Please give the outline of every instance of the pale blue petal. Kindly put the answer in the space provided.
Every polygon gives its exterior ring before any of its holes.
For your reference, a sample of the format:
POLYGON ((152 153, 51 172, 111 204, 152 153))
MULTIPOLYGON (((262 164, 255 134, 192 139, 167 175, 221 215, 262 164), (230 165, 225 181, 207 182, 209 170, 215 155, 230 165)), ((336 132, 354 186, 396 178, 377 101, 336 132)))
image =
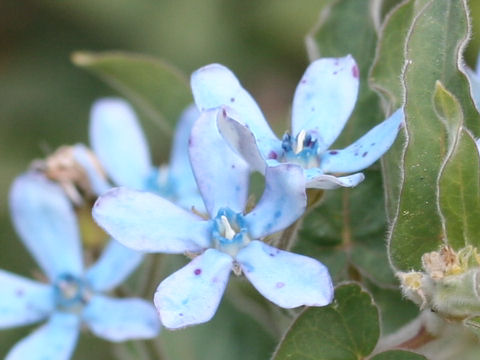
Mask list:
POLYGON ((100 337, 111 341, 118 342, 133 339, 143 339, 155 337, 160 332, 160 324, 157 313, 154 307, 151 303, 139 298, 117 299, 96 295, 90 301, 83 311, 82 318, 94 334, 100 337))
POLYGON ((305 179, 303 170, 300 166, 291 164, 281 164, 274 167, 269 167, 266 169, 264 194, 254 209, 244 217, 248 225, 249 235, 256 240, 273 233, 286 228, 299 218, 304 213, 306 206, 305 179))
POLYGON ((363 173, 356 173, 351 175, 338 177, 331 175, 323 174, 323 172, 317 168, 305 169, 306 181, 306 188, 313 188, 329 190, 334 189, 341 187, 354 187, 364 180, 364 176, 363 173))
POLYGON ((152 193, 138 191, 125 188, 113 188, 99 198, 93 208, 93 216, 97 223, 102 227, 116 240, 128 247, 139 251, 173 253, 196 252, 209 245, 211 223, 206 221, 163 198, 152 193))
POLYGON ((225 106, 232 108, 238 116, 238 120, 249 127, 257 139, 258 145, 262 152, 266 152, 270 149, 274 149, 279 146, 279 142, 276 136, 268 125, 262 112, 253 98, 241 85, 237 78, 229 69, 222 65, 218 64, 212 64, 201 68, 193 73, 191 77, 191 85, 194 98, 196 105, 201 111, 225 106))
POLYGON ((73 352, 78 338, 79 332, 80 320, 78 316, 73 314, 67 313, 55 312, 46 324, 36 330, 28 336, 17 343, 10 351, 7 355, 5 360, 67 360, 71 358, 73 352))
POLYGON ((131 249, 114 240, 110 240, 107 246, 104 250, 101 256, 93 266, 87 270, 85 277, 93 290, 100 291, 109 291, 118 285, 130 275, 142 261, 143 257, 143 253, 131 249))
POLYGON ((475 72, 467 67, 465 69, 466 73, 468 77, 471 89, 471 94, 475 105, 478 111, 479 110, 480 112, 480 75, 478 74, 479 66, 477 66, 477 71, 475 72))
POLYGON ((366 168, 381 157, 391 146, 395 140, 399 130, 403 126, 404 120, 403 109, 397 109, 388 119, 377 125, 355 142, 343 150, 333 150, 327 151, 320 156, 320 169, 326 173, 344 173, 355 172, 366 168))
POLYGON ((341 58, 321 58, 310 64, 297 87, 294 98, 292 112, 292 132, 295 137, 302 130, 310 132, 318 141, 318 148, 321 153, 330 146, 340 134, 350 115, 357 99, 359 81, 358 66, 351 55, 341 58))
POLYGON ((477 55, 476 66, 475 73, 476 71, 477 76, 479 76, 480 78, 480 51, 477 55))
POLYGON ((10 206, 12 219, 16 230, 25 245, 51 280, 55 280, 58 275, 65 273, 79 276, 83 271, 80 242, 76 218, 71 203, 60 186, 48 180, 42 174, 30 172, 20 176, 14 182, 10 191, 10 206))
POLYGON ((209 321, 214 315, 217 309, 225 289, 233 263, 233 259, 228 255, 213 249, 208 249, 201 255, 195 258, 188 264, 162 281, 155 294, 154 301, 160 316, 161 321, 164 326, 170 329, 176 329, 209 321))
POLYGON ((34 323, 48 317, 55 307, 53 290, 52 286, 27 279, 0 269, 0 329, 34 323))
POLYGON ((92 190, 97 197, 112 187, 106 180, 101 171, 103 171, 95 163, 90 152, 87 147, 82 144, 76 144, 73 149, 73 154, 75 161, 79 163, 85 171, 87 175, 92 190))
POLYGON ((189 149, 191 162, 198 186, 208 212, 212 217, 216 216, 219 209, 227 206, 235 212, 242 212, 246 203, 248 192, 249 169, 247 163, 228 145, 220 134, 217 127, 217 116, 225 116, 223 111, 212 110, 203 112, 196 122, 191 133, 189 149))
POLYGON ((118 185, 122 186, 126 186, 140 190, 146 187, 147 178, 152 174, 152 168, 150 155, 147 143, 132 107, 125 100, 114 98, 105 98, 94 103, 91 110, 90 126, 89 133, 91 145, 93 149, 110 178, 118 185))
MULTIPOLYGON (((265 174, 266 162, 268 155, 262 155, 259 151, 255 137, 248 127, 242 124, 233 118, 231 116, 229 109, 225 108, 226 112, 226 116, 219 116, 217 122, 218 128, 221 134, 229 145, 247 162, 252 169, 258 171, 263 174, 265 174)), ((274 152, 273 150, 269 150, 269 154, 274 152)), ((275 152, 275 157, 277 157, 275 152)))
POLYGON ((185 195, 189 195, 197 191, 199 198, 200 198, 190 162, 188 148, 189 137, 194 123, 200 115, 196 107, 192 104, 183 112, 177 125, 173 141, 173 145, 168 168, 168 176, 169 186, 173 189, 175 200, 180 199, 185 195))
POLYGON ((240 264, 243 272, 256 289, 265 297, 279 306, 285 308, 292 308, 304 305, 311 306, 323 306, 329 304, 333 297, 333 285, 327 268, 318 261, 312 258, 280 250, 259 241, 254 240, 239 252, 236 259, 240 264))

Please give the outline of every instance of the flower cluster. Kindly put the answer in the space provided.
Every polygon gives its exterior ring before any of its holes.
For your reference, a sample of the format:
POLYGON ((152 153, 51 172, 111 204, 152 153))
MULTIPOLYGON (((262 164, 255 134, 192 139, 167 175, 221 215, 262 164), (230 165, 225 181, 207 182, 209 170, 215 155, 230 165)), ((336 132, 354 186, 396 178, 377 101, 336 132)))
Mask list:
POLYGON ((47 276, 49 284, 30 280, 6 271, 0 271, 0 327, 4 328, 29 324, 48 319, 47 323, 22 340, 13 347, 7 356, 7 360, 34 359, 69 359, 76 344, 81 324, 85 323, 94 334, 111 341, 121 341, 138 338, 151 338, 158 334, 160 326, 154 307, 144 300, 136 298, 116 299, 101 294, 112 289, 122 282, 139 264, 141 257, 117 242, 111 241, 98 261, 92 266, 85 270, 82 263, 82 256, 76 219, 72 205, 60 186, 48 180, 41 174, 30 172, 17 178, 12 187, 10 195, 10 203, 13 222, 21 239, 47 276))
POLYGON ((345 176, 335 175, 361 170, 374 162, 390 147, 403 123, 403 112, 399 110, 346 149, 327 151, 341 131, 354 107, 358 90, 358 68, 351 55, 343 58, 317 60, 309 66, 296 91, 293 108, 293 137, 287 133, 280 142, 265 121, 259 107, 247 91, 243 89, 231 71, 218 64, 209 65, 195 72, 191 81, 195 102, 201 114, 192 129, 189 141, 189 153, 194 175, 208 214, 206 218, 187 211, 155 194, 124 188, 112 189, 98 199, 93 210, 93 217, 106 231, 123 244, 139 251, 194 254, 193 261, 162 281, 155 295, 155 303, 162 322, 167 328, 175 329, 208 321, 215 313, 227 283, 231 271, 238 275, 243 274, 263 296, 279 306, 289 308, 305 305, 322 306, 331 302, 333 295, 332 283, 327 269, 317 260, 277 249, 262 241, 266 236, 285 229, 301 217, 306 207, 306 187, 329 189, 341 186, 355 186, 365 178, 361 173, 345 176), (265 175, 265 192, 251 212, 246 212, 249 173, 256 169, 265 175))
POLYGON ((93 152, 81 143, 59 153, 52 163, 68 163, 72 171, 60 175, 55 171, 41 173, 32 171, 16 179, 11 192, 12 217, 20 237, 47 275, 50 285, 24 279, 4 271, 0 272, 0 326, 5 327, 27 324, 48 318, 47 324, 19 343, 9 352, 8 359, 24 359, 35 353, 39 358, 66 359, 72 354, 82 321, 97 335, 113 341, 154 337, 161 327, 153 306, 140 299, 113 299, 101 294, 119 284, 136 268, 146 252, 185 254, 192 258, 191 262, 161 281, 153 298, 162 324, 172 330, 209 321, 214 316, 232 272, 238 276, 245 276, 264 297, 282 308, 328 305, 333 299, 333 285, 327 268, 318 260, 276 248, 268 242, 268 236, 282 231, 299 221, 307 207, 306 188, 328 189, 357 186, 365 177, 359 171, 369 166, 389 149, 403 123, 403 111, 398 110, 351 145, 341 150, 328 150, 342 131, 354 107, 358 93, 359 71, 353 57, 319 59, 310 65, 295 91, 292 113, 292 129, 279 140, 270 128, 257 104, 229 69, 216 63, 193 72, 191 82, 195 103, 182 114, 176 133, 169 166, 157 169, 152 164, 146 140, 130 105, 121 99, 103 99, 95 103, 91 110, 90 139, 93 152), (79 199, 75 189, 79 182, 98 198, 93 208, 93 218, 113 238, 96 264, 86 270, 83 268, 76 220, 70 200, 79 199), (254 171, 260 171, 265 177, 265 190, 255 206, 247 206, 250 174, 254 171))

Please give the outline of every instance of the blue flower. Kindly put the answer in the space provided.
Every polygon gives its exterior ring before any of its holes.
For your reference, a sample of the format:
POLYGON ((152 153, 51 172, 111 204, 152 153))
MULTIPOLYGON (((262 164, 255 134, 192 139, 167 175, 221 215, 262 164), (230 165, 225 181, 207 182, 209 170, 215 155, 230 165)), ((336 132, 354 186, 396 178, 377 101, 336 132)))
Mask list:
MULTIPOLYGON (((91 110, 89 134, 92 148, 110 179, 118 186, 124 186, 135 189, 155 192, 169 199, 186 208, 194 207, 203 211, 201 199, 198 192, 191 168, 188 156, 188 138, 194 121, 198 118, 199 114, 194 105, 189 106, 182 114, 176 128, 169 165, 158 168, 152 165, 151 157, 147 142, 133 109, 126 101, 118 98, 105 98, 95 102, 91 110)), ((77 145, 75 151, 76 159, 86 170, 93 187, 99 195, 110 188, 109 184, 105 182, 94 165, 85 146, 77 145)))
POLYGON ((323 58, 315 61, 308 67, 295 92, 292 110, 292 134, 286 133, 280 141, 270 128, 256 102, 242 86, 230 70, 220 64, 212 64, 195 71, 190 79, 195 101, 200 111, 214 108, 223 107, 225 116, 219 118, 218 125, 221 133, 227 140, 248 162, 254 169, 264 173, 267 166, 274 166, 280 163, 295 163, 303 166, 306 179, 306 186, 312 188, 330 189, 340 186, 353 187, 365 179, 362 173, 338 177, 333 175, 355 172, 368 167, 387 151, 395 139, 404 117, 401 109, 397 110, 392 116, 372 129, 354 143, 342 150, 328 150, 341 132, 353 109, 357 98, 359 82, 359 71, 354 59, 350 55, 343 58, 323 58))
POLYGON ((11 188, 10 203, 13 223, 22 241, 43 270, 50 283, 40 283, 0 269, 0 328, 6 328, 34 323, 43 320, 47 320, 46 324, 37 329, 14 346, 7 355, 7 360, 42 359, 60 360, 70 358, 76 344, 82 322, 98 336, 111 341, 120 341, 136 338, 150 338, 156 336, 160 329, 160 324, 154 307, 140 298, 116 299, 101 294, 112 289, 126 278, 140 262, 141 254, 137 255, 117 242, 110 242, 100 258, 92 267, 84 270, 76 218, 71 204, 60 186, 48 180, 41 174, 31 172, 18 177, 11 188))
POLYGON ((285 308, 291 308, 303 305, 322 306, 331 302, 333 294, 332 283, 327 268, 315 259, 277 249, 261 241, 265 237, 286 228, 302 215, 306 206, 305 181, 302 168, 294 164, 282 164, 266 169, 265 192, 254 209, 245 214, 248 191, 249 166, 225 142, 218 131, 216 123, 219 111, 204 111, 193 127, 189 144, 190 158, 199 189, 209 215, 206 219, 183 209, 155 194, 123 188, 112 189, 98 199, 93 209, 93 216, 100 225, 117 240, 129 247, 142 251, 176 253, 196 253, 194 259, 187 265, 162 281, 157 290, 154 300, 162 322, 168 328, 174 329, 209 321, 215 314, 232 270, 237 274, 243 273, 260 293, 275 304, 285 308))
POLYGON ((474 103, 478 111, 479 110, 480 112, 480 52, 477 56, 477 61, 476 68, 477 69, 473 70, 468 67, 465 67, 464 70, 465 70, 469 80, 471 88, 471 92, 474 103))

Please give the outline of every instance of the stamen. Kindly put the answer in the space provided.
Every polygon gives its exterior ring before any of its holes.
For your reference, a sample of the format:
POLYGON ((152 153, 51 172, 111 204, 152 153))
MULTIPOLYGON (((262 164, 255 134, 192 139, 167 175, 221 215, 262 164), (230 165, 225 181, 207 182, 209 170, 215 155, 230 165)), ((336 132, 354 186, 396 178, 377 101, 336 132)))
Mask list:
POLYGON ((297 138, 296 148, 295 153, 296 154, 300 153, 303 149, 304 145, 304 141, 306 136, 306 131, 302 129, 298 135, 297 138))
POLYGON ((235 232, 232 228, 226 216, 222 215, 221 218, 222 224, 224 225, 225 231, 224 237, 229 240, 232 240, 234 237, 236 233, 235 232))

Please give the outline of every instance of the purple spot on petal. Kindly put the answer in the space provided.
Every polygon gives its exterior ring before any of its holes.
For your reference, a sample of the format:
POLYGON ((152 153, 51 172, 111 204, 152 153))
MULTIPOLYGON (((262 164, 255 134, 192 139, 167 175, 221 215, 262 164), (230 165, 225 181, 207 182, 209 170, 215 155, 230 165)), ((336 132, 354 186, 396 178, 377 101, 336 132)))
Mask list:
POLYGON ((188 140, 188 145, 191 146, 192 144, 192 140, 190 137, 188 140))
POLYGON ((17 288, 15 293, 17 297, 22 297, 24 294, 24 290, 20 288, 18 290, 17 288))
POLYGON ((233 163, 231 166, 232 169, 235 169, 236 167, 233 163))
POLYGON ((308 81, 306 79, 302 79, 301 82, 303 84, 304 84, 308 81))
POLYGON ((377 143, 374 142, 369 145, 372 146, 373 146, 377 143))
POLYGON ((315 107, 311 107, 311 111, 314 112, 315 111, 315 107))
POLYGON ((269 155, 268 153, 268 158, 271 159, 277 159, 277 155, 276 152, 272 151, 270 151, 269 155))
POLYGON ((352 68, 352 74, 354 78, 358 78, 359 76, 359 70, 357 65, 354 65, 352 68))
POLYGON ((276 284, 276 288, 283 288, 285 285, 285 283, 281 282, 277 282, 276 284))
POLYGON ((185 315, 182 313, 177 314, 181 317, 185 315))
POLYGON ((334 151, 329 151, 330 156, 331 155, 335 155, 338 154, 338 151, 332 150, 334 151))
POLYGON ((198 276, 199 275, 201 274, 202 270, 199 268, 198 268, 194 270, 194 274, 198 276))
POLYGON ((369 152, 364 152, 362 155, 362 157, 365 157, 368 153, 369 152))
POLYGON ((335 60, 334 65, 337 66, 339 65, 339 61, 337 60, 335 60))
POLYGON ((233 102, 231 103, 235 102, 235 98, 233 96, 230 100, 230 102, 233 102))
POLYGON ((356 152, 355 151, 354 156, 358 156, 358 152, 356 152))
POLYGON ((337 75, 338 73, 338 71, 334 71, 333 74, 333 75, 337 75))

